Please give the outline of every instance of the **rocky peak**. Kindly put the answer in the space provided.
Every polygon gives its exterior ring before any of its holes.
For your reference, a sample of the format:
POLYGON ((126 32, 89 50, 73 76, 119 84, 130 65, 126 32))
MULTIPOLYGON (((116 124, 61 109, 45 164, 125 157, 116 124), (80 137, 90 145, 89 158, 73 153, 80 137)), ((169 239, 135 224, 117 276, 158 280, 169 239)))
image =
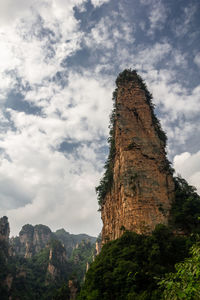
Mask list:
POLYGON ((11 242, 13 248, 15 253, 23 256, 26 258, 30 258, 34 255, 42 250, 47 245, 51 238, 52 238, 53 234, 48 226, 42 225, 38 225, 34 226, 29 224, 25 224, 22 228, 19 234, 19 237, 12 238, 10 242, 11 242))
POLYGON ((154 113, 154 108, 152 102, 152 96, 148 91, 141 77, 137 75, 136 71, 126 70, 118 76, 116 81, 117 87, 113 95, 114 101, 114 108, 111 117, 110 136, 109 140, 110 144, 110 153, 105 166, 106 171, 97 189, 103 224, 102 237, 102 242, 115 239, 121 236, 124 230, 134 231, 138 233, 151 233, 155 226, 160 223, 168 225, 169 214, 172 202, 174 198, 174 184, 171 167, 166 157, 166 136, 161 127, 160 123, 154 113))
POLYGON ((4 240, 8 242, 9 240, 10 228, 9 224, 8 219, 6 216, 2 216, 4 217, 0 218, 0 240, 4 240))

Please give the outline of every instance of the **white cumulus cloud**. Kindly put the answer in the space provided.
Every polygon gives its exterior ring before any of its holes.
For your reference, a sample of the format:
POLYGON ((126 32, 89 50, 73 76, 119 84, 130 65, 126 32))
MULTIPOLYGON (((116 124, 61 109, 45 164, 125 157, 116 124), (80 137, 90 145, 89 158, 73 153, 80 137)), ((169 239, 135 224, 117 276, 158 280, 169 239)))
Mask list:
POLYGON ((193 153, 185 152, 175 156, 174 158, 174 162, 173 162, 176 172, 181 174, 181 176, 187 180, 190 184, 195 186, 197 189, 198 193, 200 193, 200 151, 199 151, 195 153, 193 153))

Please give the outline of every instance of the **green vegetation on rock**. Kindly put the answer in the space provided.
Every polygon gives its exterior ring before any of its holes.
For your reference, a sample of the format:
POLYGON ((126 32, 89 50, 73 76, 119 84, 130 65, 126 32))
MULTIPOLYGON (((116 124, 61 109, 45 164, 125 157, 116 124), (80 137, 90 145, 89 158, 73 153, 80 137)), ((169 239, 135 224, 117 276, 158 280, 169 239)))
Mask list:
POLYGON ((100 184, 96 187, 96 191, 98 200, 98 202, 100 209, 103 204, 104 199, 107 193, 111 190, 113 182, 113 176, 114 160, 116 152, 115 145, 115 137, 114 139, 115 131, 115 126, 116 118, 115 120, 116 110, 116 105, 117 89, 116 89, 113 94, 113 102, 114 100, 113 108, 112 112, 110 116, 109 135, 108 141, 109 147, 109 154, 104 166, 105 171, 103 176, 100 180, 100 184))

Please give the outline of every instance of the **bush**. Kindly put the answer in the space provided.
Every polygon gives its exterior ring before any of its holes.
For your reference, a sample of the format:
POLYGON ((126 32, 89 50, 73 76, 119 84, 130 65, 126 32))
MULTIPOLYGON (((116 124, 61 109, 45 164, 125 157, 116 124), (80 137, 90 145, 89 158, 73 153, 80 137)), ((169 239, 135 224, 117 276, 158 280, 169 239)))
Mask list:
POLYGON ((87 300, 91 299, 98 300, 108 300, 106 299, 123 300, 130 299, 134 295, 135 299, 147 299, 145 300, 161 299, 161 292, 158 287, 155 277, 161 276, 168 272, 174 271, 174 267, 175 263, 182 260, 187 256, 190 242, 186 237, 175 237, 169 229, 163 225, 158 225, 151 236, 139 235, 133 232, 125 232, 122 237, 103 246, 101 253, 96 257, 95 261, 91 265, 86 275, 86 279, 78 298, 80 300, 87 300))
POLYGON ((191 257, 184 260, 184 261, 175 265, 176 272, 167 274, 158 284, 164 289, 162 299, 169 299, 173 300, 180 299, 191 300, 195 300, 200 299, 200 245, 196 244, 190 249, 191 257))

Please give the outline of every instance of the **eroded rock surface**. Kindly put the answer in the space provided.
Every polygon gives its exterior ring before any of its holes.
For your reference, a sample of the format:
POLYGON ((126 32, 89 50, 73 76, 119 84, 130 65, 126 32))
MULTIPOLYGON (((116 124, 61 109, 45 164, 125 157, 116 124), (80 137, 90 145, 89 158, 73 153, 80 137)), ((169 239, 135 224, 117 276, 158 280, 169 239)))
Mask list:
POLYGON ((113 181, 111 190, 107 192, 101 207, 101 214, 103 223, 102 238, 102 243, 118 238, 122 235, 124 230, 134 231, 138 233, 150 233, 158 223, 168 224, 170 208, 174 197, 174 184, 171 169, 168 161, 166 157, 165 144, 160 133, 162 134, 162 130, 159 131, 159 122, 153 112, 153 107, 148 103, 147 94, 141 85, 136 73, 132 80, 118 81, 116 100, 114 133, 115 151, 113 166, 113 181))

